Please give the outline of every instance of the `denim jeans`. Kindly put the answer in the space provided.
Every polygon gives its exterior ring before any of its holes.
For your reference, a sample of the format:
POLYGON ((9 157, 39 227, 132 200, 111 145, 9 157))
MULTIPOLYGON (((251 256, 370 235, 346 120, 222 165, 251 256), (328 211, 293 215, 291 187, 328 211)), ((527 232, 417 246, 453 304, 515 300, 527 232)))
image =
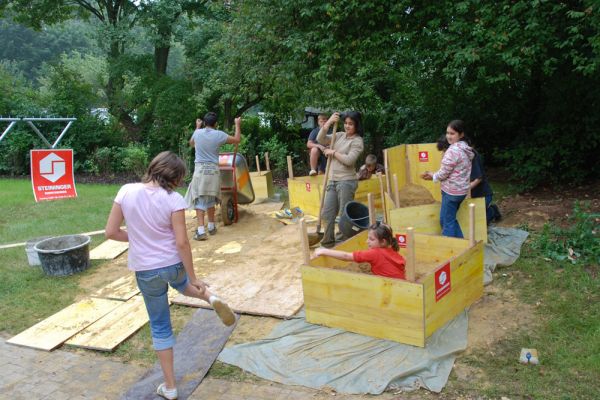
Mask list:
POLYGON ((487 225, 489 225, 490 224, 493 218, 495 213, 493 209, 491 208, 490 207, 492 199, 492 195, 485 195, 486 218, 487 225))
MULTIPOLYGON (((347 180, 345 181, 332 181, 328 183, 325 195, 323 208, 321 216, 325 225, 324 237, 321 243, 322 247, 333 247, 336 242, 336 237, 334 236, 335 228, 335 219, 346 204, 354 199, 354 196, 358 186, 358 180, 347 180)), ((337 240, 345 240, 346 239, 341 233, 337 240)))
POLYGON ((182 294, 188 284, 188 278, 182 263, 151 270, 141 271, 136 271, 136 278, 138 286, 143 296, 150 322, 151 333, 154 349, 158 351, 168 349, 173 347, 175 343, 175 338, 172 331, 170 316, 169 302, 167 297, 168 287, 170 285, 182 294))
POLYGON ((460 238, 464 238, 462 231, 456 217, 457 212, 460 205, 467 195, 457 196, 448 194, 442 191, 442 200, 440 214, 440 224, 442 228, 442 235, 444 236, 460 238))

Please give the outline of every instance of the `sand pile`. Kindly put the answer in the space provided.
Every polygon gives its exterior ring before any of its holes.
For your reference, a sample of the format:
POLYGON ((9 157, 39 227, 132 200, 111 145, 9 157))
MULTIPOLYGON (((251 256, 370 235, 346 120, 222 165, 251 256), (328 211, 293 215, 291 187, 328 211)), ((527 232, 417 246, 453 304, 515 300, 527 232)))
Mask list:
POLYGON ((400 202, 399 207, 406 207, 422 205, 430 204, 435 203, 435 200, 429 191, 425 187, 413 184, 408 184, 399 190, 399 198, 400 202))

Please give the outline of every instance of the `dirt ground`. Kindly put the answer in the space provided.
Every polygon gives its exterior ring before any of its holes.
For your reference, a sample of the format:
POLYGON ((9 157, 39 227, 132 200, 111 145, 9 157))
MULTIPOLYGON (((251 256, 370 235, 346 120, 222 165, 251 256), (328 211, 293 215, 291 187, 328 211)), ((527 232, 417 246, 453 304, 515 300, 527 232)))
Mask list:
MULTIPOLYGON (((197 274, 201 279, 216 270, 241 263, 247 263, 248 250, 260 242, 262 247, 260 252, 253 251, 254 256, 276 267, 278 263, 286 261, 290 254, 284 254, 286 249, 295 249, 293 257, 302 257, 296 250, 300 243, 296 225, 284 226, 278 221, 267 216, 267 212, 277 208, 282 204, 265 203, 240 207, 240 219, 238 223, 226 227, 218 222, 218 234, 203 242, 192 241, 193 253, 197 274), (276 231, 281 233, 273 243, 263 242, 262 238, 273 235, 276 231)), ((468 347, 466 354, 475 354, 488 351, 498 341, 518 329, 526 329, 532 320, 533 307, 519 301, 516 293, 510 289, 512 276, 496 270, 495 280, 499 273, 506 283, 503 290, 493 283, 485 287, 484 296, 471 307, 469 314, 468 347)), ((531 230, 540 230, 547 221, 563 225, 567 223, 576 200, 588 201, 593 211, 600 212, 600 182, 591 185, 562 190, 542 189, 533 192, 509 196, 498 202, 503 218, 499 226, 516 227, 527 227, 531 230)), ((253 341, 264 337, 282 320, 275 318, 243 315, 227 346, 253 341)), ((121 256, 89 276, 83 283, 85 295, 126 274, 126 256, 121 256)), ((459 381, 468 381, 482 378, 479 372, 463 362, 458 356, 453 372, 459 381)), ((190 234, 196 225, 193 215, 188 214, 190 234)))

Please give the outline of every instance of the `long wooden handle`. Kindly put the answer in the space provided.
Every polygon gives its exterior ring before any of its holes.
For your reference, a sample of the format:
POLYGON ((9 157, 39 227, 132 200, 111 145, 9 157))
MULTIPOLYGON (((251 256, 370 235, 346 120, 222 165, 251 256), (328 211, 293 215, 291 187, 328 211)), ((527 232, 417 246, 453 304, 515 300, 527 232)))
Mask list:
POLYGON ((415 246, 414 227, 408 227, 406 231, 407 233, 407 251, 406 268, 406 272, 405 276, 407 281, 414 282, 415 280, 415 267, 416 261, 415 246))
MULTIPOLYGON (((318 218, 317 225, 317 232, 321 231, 320 230, 322 217, 321 217, 324 204, 324 200, 328 181, 333 156, 329 156, 327 159, 326 168, 323 180, 323 185, 321 193, 320 205, 318 218)), ((335 143, 337 127, 338 123, 337 124, 337 120, 334 124, 332 136, 330 145, 330 149, 333 149, 334 143, 335 143)))

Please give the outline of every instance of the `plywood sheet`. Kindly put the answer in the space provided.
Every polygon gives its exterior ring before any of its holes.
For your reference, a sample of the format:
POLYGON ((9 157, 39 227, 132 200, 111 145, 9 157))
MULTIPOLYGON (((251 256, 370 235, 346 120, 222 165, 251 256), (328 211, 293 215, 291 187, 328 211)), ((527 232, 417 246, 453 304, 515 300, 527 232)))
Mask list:
POLYGON ((122 304, 121 301, 97 298, 88 298, 69 306, 10 339, 7 342, 12 344, 44 350, 49 351, 59 346, 68 339, 122 304))
MULTIPOLYGON (((439 215, 441 206, 440 202, 432 204, 401 208, 397 208, 390 211, 389 218, 389 222, 394 231, 403 231, 408 227, 413 227, 417 233, 437 234, 441 234, 441 229, 439 221, 439 215)), ((469 212, 468 208, 470 203, 475 204, 475 240, 487 242, 487 227, 485 209, 485 198, 471 198, 466 199, 462 202, 457 214, 457 219, 465 237, 469 238, 469 212)))
POLYGON ((422 285, 400 280, 333 269, 304 266, 302 272, 306 310, 306 318, 308 322, 342 329, 378 338, 383 338, 420 346, 424 346, 423 309, 423 289, 422 285))
POLYGON ((272 198, 275 194, 272 173, 271 171, 262 171, 261 173, 255 172, 251 172, 250 175, 252 185, 256 198, 272 198))
MULTIPOLYGON (((302 258, 299 228, 295 225, 284 226, 265 238, 249 249, 237 263, 211 273, 201 279, 210 285, 210 289, 224 299, 235 312, 256 315, 264 315, 285 318, 292 316, 299 310, 303 303, 301 278, 299 268, 299 263, 302 258), (265 246, 260 245, 265 242, 265 246)), ((209 304, 201 300, 179 295, 173 299, 173 303, 199 307, 210 308, 209 304)))
POLYGON ((95 260, 111 260, 117 257, 128 249, 128 242, 123 242, 111 240, 110 239, 105 241, 90 251, 90 259, 95 260))
POLYGON ((134 273, 130 273, 114 281, 93 294, 94 297, 98 297, 119 300, 126 301, 140 292, 136 282, 134 273))
POLYGON ((122 303, 116 308, 77 334, 65 343, 72 346, 104 351, 113 351, 117 346, 128 338, 144 325, 148 322, 148 317, 142 296, 138 295, 125 302, 122 303))
POLYGON ((483 253, 484 243, 480 241, 476 245, 450 260, 450 291, 445 295, 436 301, 436 295, 435 274, 430 274, 424 281, 425 297, 426 338, 428 337, 447 322, 453 318, 465 308, 469 306, 483 295, 483 253))

